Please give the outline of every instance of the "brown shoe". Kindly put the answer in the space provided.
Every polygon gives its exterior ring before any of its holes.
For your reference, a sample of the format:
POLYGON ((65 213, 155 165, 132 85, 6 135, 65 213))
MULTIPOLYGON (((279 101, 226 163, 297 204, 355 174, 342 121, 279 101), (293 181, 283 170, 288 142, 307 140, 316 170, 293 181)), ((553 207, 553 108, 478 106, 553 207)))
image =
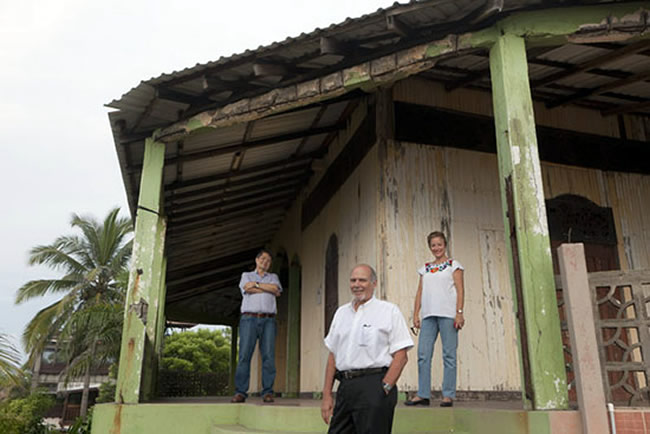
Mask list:
POLYGON ((243 403, 246 401, 246 397, 242 394, 237 393, 231 400, 231 403, 243 403))
POLYGON ((264 394, 263 401, 265 403, 272 403, 274 402, 274 398, 272 394, 266 394, 265 396, 264 394))

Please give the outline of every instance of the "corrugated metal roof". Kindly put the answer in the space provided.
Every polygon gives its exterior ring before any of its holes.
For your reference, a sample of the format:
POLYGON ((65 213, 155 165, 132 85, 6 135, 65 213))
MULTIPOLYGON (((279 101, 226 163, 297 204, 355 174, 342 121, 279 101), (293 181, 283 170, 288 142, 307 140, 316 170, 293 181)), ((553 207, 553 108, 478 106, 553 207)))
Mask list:
MULTIPOLYGON (((189 310, 209 307, 219 319, 237 315, 238 301, 235 286, 243 262, 273 237, 282 221, 283 216, 311 175, 311 162, 325 154, 332 135, 342 128, 351 110, 364 95, 358 91, 337 99, 252 121, 184 137, 182 142, 167 145, 164 175, 165 211, 169 217, 167 237, 168 253, 168 301, 189 310), (219 290, 219 298, 209 294, 219 290), (224 302, 227 291, 233 294, 224 302)), ((317 77, 358 62, 413 45, 422 38, 458 30, 452 27, 469 14, 483 5, 483 0, 416 0, 394 5, 360 17, 251 50, 146 80, 107 105, 116 109, 109 117, 131 210, 135 210, 143 153, 143 140, 153 129, 166 126, 197 113, 266 92, 276 87, 317 77), (355 46, 355 54, 348 57, 321 51, 321 37, 355 46), (397 16, 407 27, 421 32, 420 39, 404 38, 386 26, 388 16, 397 16), (259 68, 287 68, 281 76, 255 73, 255 64, 259 68)), ((646 53, 621 58, 601 67, 533 88, 535 97, 551 103, 585 89, 596 88, 623 77, 650 70, 650 57, 646 53)), ((624 46, 612 44, 589 45, 568 44, 541 51, 529 50, 529 72, 532 83, 624 46)), ((487 51, 473 53, 442 60, 421 75, 454 86, 490 88, 487 51)), ((607 108, 650 97, 650 85, 642 81, 590 96, 579 103, 607 108)), ((542 0, 505 1, 504 12, 544 5, 542 0)))

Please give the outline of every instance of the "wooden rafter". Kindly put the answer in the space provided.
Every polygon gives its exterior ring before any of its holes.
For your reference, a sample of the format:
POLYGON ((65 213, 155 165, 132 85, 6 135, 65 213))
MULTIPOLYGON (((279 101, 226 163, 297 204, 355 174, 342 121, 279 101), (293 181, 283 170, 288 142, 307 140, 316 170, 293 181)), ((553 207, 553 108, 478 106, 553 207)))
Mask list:
POLYGON ((321 152, 315 152, 295 158, 279 162, 275 161, 246 168, 239 171, 234 175, 227 173, 222 173, 200 177, 180 182, 175 182, 165 186, 166 192, 173 192, 184 189, 217 182, 222 181, 231 177, 241 177, 255 175, 261 175, 274 169, 282 168, 286 170, 297 167, 309 164, 313 159, 321 156, 321 152))
POLYGON ((242 202, 262 196, 267 197, 273 196, 275 192, 292 191, 304 184, 304 178, 297 178, 299 179, 288 180, 282 183, 272 181, 268 184, 264 184, 262 188, 247 190, 240 190, 233 192, 228 192, 208 197, 187 203, 176 205, 175 209, 168 212, 169 217, 175 219, 181 219, 186 216, 195 214, 218 207, 224 207, 242 202))
MULTIPOLYGON (((305 137, 319 135, 341 130, 345 125, 336 124, 334 125, 326 126, 288 133, 276 136, 256 140, 252 140, 248 142, 214 149, 186 154, 182 156, 170 157, 165 160, 165 165, 175 164, 179 162, 183 162, 194 161, 213 157, 255 148, 274 145, 292 140, 301 139, 305 137)), ((141 166, 135 166, 132 170, 140 170, 141 166)))
POLYGON ((260 222, 256 225, 251 226, 247 225, 242 225, 225 233, 216 233, 212 235, 185 241, 181 243, 174 242, 175 255, 179 256, 189 254, 193 254, 196 250, 204 248, 213 248, 225 246, 234 241, 247 240, 251 238, 257 238, 261 236, 271 236, 278 227, 282 221, 280 217, 275 218, 267 221, 260 222))
POLYGON ((601 111, 604 116, 607 116, 616 114, 629 113, 644 110, 650 107, 650 100, 641 101, 636 103, 624 105, 601 111))
POLYGON ((613 52, 606 53, 595 57, 585 62, 578 64, 567 70, 556 72, 537 80, 532 83, 534 87, 546 85, 584 72, 589 70, 612 62, 618 59, 630 56, 650 48, 650 40, 642 40, 623 47, 613 52))
POLYGON ((242 216, 235 221, 226 221, 210 225, 208 225, 188 230, 179 230, 168 235, 169 245, 175 245, 190 242, 198 237, 205 238, 217 237, 222 233, 235 230, 240 227, 245 226, 258 226, 268 221, 270 224, 275 222, 279 219, 283 218, 284 212, 280 207, 273 210, 258 214, 253 214, 246 216, 242 216))
POLYGON ((217 204, 209 204, 205 206, 187 210, 175 211, 172 213, 168 214, 168 219, 176 224, 182 224, 188 220, 192 220, 204 215, 217 216, 224 212, 228 212, 232 209, 248 205, 248 203, 259 203, 260 200, 264 201, 281 200, 295 195, 299 188, 294 184, 293 188, 285 190, 279 190, 265 195, 260 198, 257 192, 233 199, 224 200, 217 204))
MULTIPOLYGON (((184 204, 186 200, 196 200, 197 198, 212 194, 222 193, 228 190, 237 190, 247 188, 254 188, 265 182, 267 182, 257 177, 247 177, 247 178, 234 181, 232 179, 227 183, 217 185, 179 193, 174 193, 165 200, 168 207, 174 204, 184 204)), ((298 166, 286 169, 282 167, 277 170, 264 173, 264 178, 269 178, 275 181, 281 181, 293 178, 300 175, 308 176, 312 172, 304 166, 298 166)))
POLYGON ((187 230, 211 224, 216 224, 232 218, 237 218, 255 214, 273 209, 284 208, 290 203, 291 195, 287 195, 284 201, 278 198, 274 201, 270 201, 266 198, 253 202, 233 207, 227 210, 219 210, 210 214, 187 219, 181 222, 170 221, 168 232, 173 232, 182 229, 187 230))
POLYGON ((633 83, 650 79, 650 71, 646 71, 641 73, 635 74, 627 78, 618 80, 590 89, 585 89, 568 96, 560 98, 547 104, 547 108, 552 108, 592 96, 601 94, 611 90, 626 86, 633 83))
POLYGON ((387 29, 399 35, 404 38, 412 37, 415 33, 415 30, 411 28, 406 24, 402 21, 398 15, 386 15, 386 25, 387 29))

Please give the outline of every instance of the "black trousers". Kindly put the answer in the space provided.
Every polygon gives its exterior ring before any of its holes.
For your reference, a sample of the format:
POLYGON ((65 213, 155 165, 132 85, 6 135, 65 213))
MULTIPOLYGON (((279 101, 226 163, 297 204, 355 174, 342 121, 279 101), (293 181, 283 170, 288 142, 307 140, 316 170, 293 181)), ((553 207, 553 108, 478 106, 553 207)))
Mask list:
POLYGON ((397 401, 397 387, 395 386, 387 396, 382 387, 382 380, 385 373, 378 373, 341 381, 336 396, 336 401, 328 433, 333 434, 391 434, 394 411, 397 401))

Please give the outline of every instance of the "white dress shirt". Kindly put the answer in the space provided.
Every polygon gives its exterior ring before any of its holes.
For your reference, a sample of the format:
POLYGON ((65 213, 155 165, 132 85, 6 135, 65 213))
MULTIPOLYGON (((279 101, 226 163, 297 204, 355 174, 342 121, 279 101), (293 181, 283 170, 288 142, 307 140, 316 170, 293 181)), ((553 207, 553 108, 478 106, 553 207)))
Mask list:
POLYGON ((414 345, 409 333, 405 320, 399 309, 395 304, 373 298, 360 305, 356 312, 351 302, 339 307, 335 314, 328 334, 325 340, 325 345, 334 355, 336 367, 339 371, 358 369, 388 367, 392 361, 392 355, 397 351, 405 348, 410 349, 414 345))

